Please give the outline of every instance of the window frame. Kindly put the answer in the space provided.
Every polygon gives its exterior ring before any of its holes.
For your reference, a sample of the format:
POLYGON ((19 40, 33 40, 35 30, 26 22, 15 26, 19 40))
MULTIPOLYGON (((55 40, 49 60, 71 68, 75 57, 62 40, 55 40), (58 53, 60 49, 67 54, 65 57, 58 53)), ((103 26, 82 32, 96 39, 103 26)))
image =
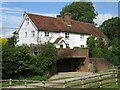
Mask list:
POLYGON ((49 37, 49 32, 45 32, 45 37, 49 37))
POLYGON ((27 36, 27 32, 25 32, 25 39, 27 36))
POLYGON ((80 45, 81 49, 82 48, 86 47, 84 45, 80 45))
POLYGON ((67 31, 65 34, 65 38, 68 39, 69 39, 69 33, 67 31))
POLYGON ((31 31, 31 37, 35 37, 35 31, 31 31))
POLYGON ((26 26, 30 25, 29 24, 29 19, 30 18, 26 17, 26 26))

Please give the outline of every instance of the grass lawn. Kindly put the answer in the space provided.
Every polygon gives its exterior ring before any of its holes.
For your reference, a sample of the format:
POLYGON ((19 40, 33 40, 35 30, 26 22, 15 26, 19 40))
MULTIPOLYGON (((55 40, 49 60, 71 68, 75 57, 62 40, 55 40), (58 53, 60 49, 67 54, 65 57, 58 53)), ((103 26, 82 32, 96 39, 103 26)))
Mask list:
POLYGON ((120 83, 118 84, 114 83, 110 83, 112 84, 107 85, 104 87, 102 88, 120 88, 120 83))
MULTIPOLYGON (((25 81, 25 79, 28 80, 27 84, 36 83, 34 81, 44 81, 48 80, 48 77, 46 76, 32 76, 34 77, 23 78, 19 79, 24 81, 12 81, 12 85, 25 85, 24 79, 25 81), (29 82, 29 80, 30 80, 34 82, 29 82)), ((8 87, 9 85, 9 80, 7 81, 2 82, 2 87, 8 87)), ((16 80, 18 80, 17 78, 16 80)))

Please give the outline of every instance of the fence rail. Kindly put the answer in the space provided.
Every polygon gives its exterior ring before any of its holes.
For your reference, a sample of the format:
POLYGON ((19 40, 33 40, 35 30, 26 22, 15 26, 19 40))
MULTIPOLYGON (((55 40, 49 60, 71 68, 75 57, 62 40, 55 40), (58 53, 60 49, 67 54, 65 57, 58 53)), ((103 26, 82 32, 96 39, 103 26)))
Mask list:
MULTIPOLYGON (((13 79, 5 80, 0 80, 0 82, 9 82, 5 85, 9 87, 6 88, 13 88, 11 87, 15 86, 15 82, 20 82, 23 84, 19 84, 25 86, 27 88, 29 86, 37 87, 41 87, 45 88, 46 87, 61 88, 91 88, 95 87, 93 88, 99 88, 97 87, 101 88, 108 84, 113 83, 119 84, 118 83, 118 77, 120 73, 118 72, 120 71, 117 67, 117 69, 113 69, 113 71, 104 73, 94 74, 89 76, 81 77, 78 78, 73 80, 61 82, 49 81, 40 81, 24 80, 11 80, 13 79), (39 84, 35 84, 36 83, 40 83, 39 84), (35 83, 33 84, 31 83, 35 83)), ((5 88, 4 85, 3 88, 5 88)))

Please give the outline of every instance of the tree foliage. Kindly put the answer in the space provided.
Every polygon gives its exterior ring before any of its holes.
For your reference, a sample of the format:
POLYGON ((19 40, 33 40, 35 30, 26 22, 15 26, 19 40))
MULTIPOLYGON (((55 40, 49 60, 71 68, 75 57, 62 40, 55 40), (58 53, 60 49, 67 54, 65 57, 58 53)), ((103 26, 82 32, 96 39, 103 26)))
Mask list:
POLYGON ((105 40, 100 39, 96 39, 98 40, 96 41, 95 37, 91 37, 87 40, 87 44, 90 50, 90 55, 91 53, 92 57, 103 57, 108 60, 108 61, 114 65, 118 66, 119 64, 120 66, 120 60, 119 62, 120 58, 120 33, 119 35, 120 31, 120 27, 119 26, 120 22, 120 18, 119 17, 116 17, 112 18, 104 22, 103 23, 100 27, 99 27, 108 38, 109 39, 107 39, 105 40), (107 40, 107 43, 108 44, 104 44, 106 43, 106 40, 107 40), (104 43, 103 41, 104 41, 105 41, 104 43))
POLYGON ((7 38, 0 38, 0 43, 2 46, 7 44, 8 40, 7 38))
POLYGON ((106 50, 108 46, 107 43, 108 42, 107 39, 103 38, 98 37, 100 38, 93 36, 92 36, 88 38, 87 41, 87 46, 89 49, 90 57, 97 57, 102 58, 103 56, 103 47, 105 51, 106 50))
POLYGON ((60 13, 63 18, 64 16, 64 14, 67 13, 71 13, 72 19, 79 21, 88 22, 89 23, 93 23, 93 18, 94 20, 97 15, 97 13, 95 13, 95 9, 92 3, 93 2, 72 2, 72 3, 64 7, 60 13))
POLYGON ((3 47, 2 54, 2 69, 3 73, 2 71, 3 77, 3 78, 7 78, 5 77, 10 78, 12 76, 14 78, 18 76, 18 77, 22 75, 22 74, 24 75, 28 73, 27 70, 28 72, 27 68, 28 69, 30 62, 30 57, 28 48, 25 46, 18 46, 17 48, 11 47, 7 48, 9 47, 3 47))
POLYGON ((57 58, 57 52, 56 48, 53 44, 48 42, 47 44, 43 45, 35 45, 34 50, 34 52, 38 52, 36 53, 38 54, 33 57, 33 61, 35 62, 33 66, 35 65, 34 69, 36 73, 37 74, 48 73, 49 69, 50 71, 51 65, 55 63, 57 58))
POLYGON ((103 24, 99 27, 103 32, 109 39, 109 40, 113 40, 115 38, 120 38, 120 33, 119 35, 120 31, 120 26, 119 28, 120 22, 120 18, 118 17, 114 17, 110 19, 108 19, 108 20, 103 22, 103 24))
POLYGON ((46 74, 49 70, 51 66, 56 60, 57 53, 56 49, 53 44, 49 43, 48 43, 44 45, 37 45, 39 49, 37 50, 40 50, 37 55, 33 55, 31 51, 30 47, 24 45, 20 46, 14 47, 10 45, 7 45, 3 46, 2 53, 2 71, 3 77, 1 78, 16 78, 25 77, 36 76, 46 74))

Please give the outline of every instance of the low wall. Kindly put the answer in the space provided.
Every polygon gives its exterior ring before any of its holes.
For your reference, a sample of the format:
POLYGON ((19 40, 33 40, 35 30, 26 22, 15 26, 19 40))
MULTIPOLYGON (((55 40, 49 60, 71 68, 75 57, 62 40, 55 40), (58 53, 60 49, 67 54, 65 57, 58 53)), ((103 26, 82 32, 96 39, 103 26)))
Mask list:
POLYGON ((98 72, 104 71, 109 69, 113 68, 112 64, 109 63, 106 59, 102 58, 89 58, 89 61, 94 65, 98 72))

